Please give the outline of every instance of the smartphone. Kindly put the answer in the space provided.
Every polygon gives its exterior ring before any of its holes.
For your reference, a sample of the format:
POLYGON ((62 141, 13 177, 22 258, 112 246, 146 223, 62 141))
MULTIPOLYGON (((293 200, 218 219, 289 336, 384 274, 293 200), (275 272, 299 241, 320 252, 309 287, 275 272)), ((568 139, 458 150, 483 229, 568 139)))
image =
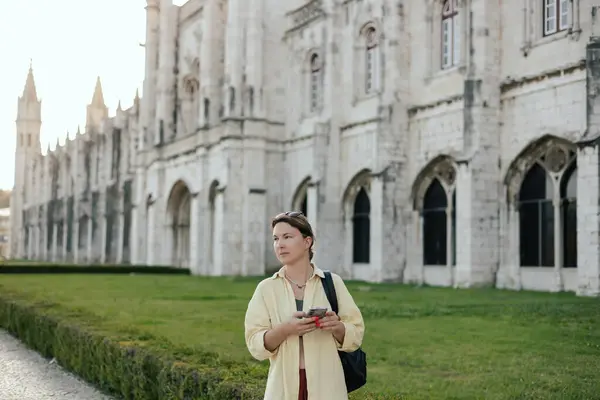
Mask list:
POLYGON ((327 308, 317 307, 310 309, 307 314, 307 317, 315 317, 324 318, 326 314, 327 310, 327 308))

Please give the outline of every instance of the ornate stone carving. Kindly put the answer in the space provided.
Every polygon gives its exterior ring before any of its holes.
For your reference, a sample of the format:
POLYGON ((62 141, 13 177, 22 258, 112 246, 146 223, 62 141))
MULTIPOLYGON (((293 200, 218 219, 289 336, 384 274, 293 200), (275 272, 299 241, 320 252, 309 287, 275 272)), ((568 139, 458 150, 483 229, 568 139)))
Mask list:
POLYGON ((505 180, 508 190, 508 201, 514 204, 517 200, 523 180, 532 166, 537 162, 544 167, 548 173, 559 175, 565 171, 576 156, 575 151, 575 146, 564 140, 555 138, 546 138, 531 144, 525 149, 509 167, 505 180))
POLYGON ((566 150, 560 147, 556 146, 551 146, 546 152, 543 157, 544 164, 546 165, 549 171, 556 173, 560 172, 566 165, 568 161, 568 155, 566 150))
POLYGON ((452 186, 455 182, 456 176, 456 171, 453 165, 449 161, 445 161, 435 166, 433 173, 448 186, 452 186))
POLYGON ((294 30, 299 28, 325 15, 323 8, 323 0, 313 0, 301 7, 287 14, 291 21, 291 25, 290 30, 294 30))
POLYGON ((429 165, 425 167, 417 177, 412 191, 413 205, 416 210, 422 210, 425 193, 431 184, 436 178, 443 185, 448 195, 454 190, 454 186, 456 182, 456 177, 457 173, 454 162, 450 157, 444 157, 431 161, 429 165))

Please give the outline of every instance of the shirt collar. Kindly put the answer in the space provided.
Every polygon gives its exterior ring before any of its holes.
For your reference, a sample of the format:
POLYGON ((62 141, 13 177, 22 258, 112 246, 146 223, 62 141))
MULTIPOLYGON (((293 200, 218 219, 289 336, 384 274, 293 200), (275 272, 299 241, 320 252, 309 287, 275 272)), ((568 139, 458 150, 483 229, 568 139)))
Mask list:
MULTIPOLYGON (((314 278, 315 275, 320 277, 321 278, 325 278, 324 272, 313 263, 310 264, 313 266, 313 273, 310 277, 309 280, 314 278)), ((283 265, 272 277, 272 279, 283 278, 285 278, 285 268, 283 265)))

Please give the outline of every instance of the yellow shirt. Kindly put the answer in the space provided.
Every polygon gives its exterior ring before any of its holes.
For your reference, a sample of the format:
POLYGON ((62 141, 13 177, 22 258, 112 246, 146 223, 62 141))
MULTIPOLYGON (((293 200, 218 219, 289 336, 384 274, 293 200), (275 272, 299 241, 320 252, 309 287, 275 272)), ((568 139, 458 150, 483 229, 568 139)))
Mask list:
MULTIPOLYGON (((270 359, 270 365, 264 400, 297 400, 299 389, 299 336, 289 336, 274 352, 266 350, 264 344, 264 334, 273 327, 289 321, 296 310, 295 299, 291 285, 284 277, 284 267, 277 272, 259 283, 249 303, 245 319, 245 340, 251 355, 259 361, 270 359)), ((341 345, 330 332, 317 329, 303 336, 303 343, 308 393, 309 400, 347 400, 348 396, 343 371, 337 350, 351 352, 361 347, 364 333, 364 323, 361 313, 341 278, 337 274, 331 273, 338 297, 339 315, 345 326, 345 337, 341 345)), ((307 282, 304 295, 303 311, 307 312, 312 307, 327 307, 331 311, 331 306, 327 299, 320 278, 324 278, 324 272, 314 265, 314 273, 307 282)))

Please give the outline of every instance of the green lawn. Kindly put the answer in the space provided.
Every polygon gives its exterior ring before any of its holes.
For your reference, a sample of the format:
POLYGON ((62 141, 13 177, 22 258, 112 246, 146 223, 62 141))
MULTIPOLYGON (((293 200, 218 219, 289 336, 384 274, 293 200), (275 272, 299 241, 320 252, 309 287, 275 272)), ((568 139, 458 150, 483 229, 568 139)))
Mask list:
MULTIPOLYGON (((366 331, 364 346, 369 361, 369 382, 352 399, 379 398, 434 399, 597 399, 600 392, 600 299, 578 298, 573 295, 485 290, 463 290, 349 283, 349 287, 365 317, 366 331)), ((13 297, 44 304, 49 313, 71 313, 73 319, 102 331, 111 336, 144 340, 146 344, 168 348, 171 342, 184 357, 212 353, 215 360, 253 361, 246 350, 243 338, 243 315, 258 279, 206 278, 183 276, 166 276, 2 275, 0 279, 0 292, 3 297, 13 297)), ((261 367, 266 375, 266 361, 261 367)))

